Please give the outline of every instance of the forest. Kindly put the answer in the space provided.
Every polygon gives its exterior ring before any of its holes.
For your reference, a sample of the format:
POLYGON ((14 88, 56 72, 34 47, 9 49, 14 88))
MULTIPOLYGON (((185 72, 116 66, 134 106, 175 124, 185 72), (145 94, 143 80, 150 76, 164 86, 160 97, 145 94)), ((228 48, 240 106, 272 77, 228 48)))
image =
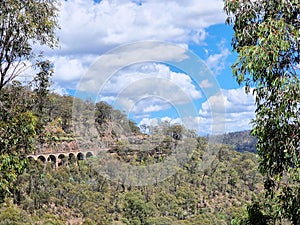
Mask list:
MULTIPOLYGON (((7 180, 12 183, 7 188, 6 196, 1 196, 0 224, 172 224, 226 224, 245 211, 245 205, 261 193, 263 188, 262 177, 257 171, 257 160, 255 154, 248 152, 239 153, 230 146, 222 144, 208 144, 206 137, 201 137, 179 125, 172 125, 167 122, 151 129, 153 134, 142 134, 136 125, 118 110, 114 109, 104 102, 100 102, 95 105, 88 101, 75 99, 85 106, 85 115, 95 114, 94 126, 99 134, 99 144, 103 137, 111 142, 109 154, 118 161, 138 165, 146 165, 164 161, 175 149, 177 144, 187 137, 194 139, 196 144, 189 159, 182 166, 178 165, 177 171, 174 175, 152 185, 138 186, 132 186, 124 182, 117 182, 104 176, 99 168, 104 162, 101 154, 85 160, 65 162, 63 166, 54 169, 51 161, 44 163, 39 160, 26 159, 23 171, 13 180, 7 180), (136 150, 128 141, 134 137, 138 140, 141 136, 145 139, 155 136, 155 130, 163 130, 164 137, 162 141, 156 139, 155 148, 141 152, 136 150), (123 135, 114 131, 114 126, 121 121, 127 120, 128 128, 123 135), (120 120, 112 121, 112 115, 120 120), (205 161, 211 163, 203 168, 205 161)), ((62 142, 69 142, 76 141, 82 146, 87 146, 98 139, 84 131, 91 129, 82 129, 81 138, 73 134, 72 113, 73 97, 48 93, 42 108, 36 102, 40 92, 15 82, 2 90, 11 111, 19 108, 22 112, 25 108, 32 110, 32 116, 40 128, 40 135, 34 138, 40 142, 52 147, 62 142), (39 109, 44 112, 39 115, 39 109)), ((79 120, 88 120, 83 116, 79 120)), ((2 167, 2 171, 11 169, 2 167)), ((93 125, 86 123, 88 127, 93 125)), ((7 174, 14 171, 10 170, 7 174)))

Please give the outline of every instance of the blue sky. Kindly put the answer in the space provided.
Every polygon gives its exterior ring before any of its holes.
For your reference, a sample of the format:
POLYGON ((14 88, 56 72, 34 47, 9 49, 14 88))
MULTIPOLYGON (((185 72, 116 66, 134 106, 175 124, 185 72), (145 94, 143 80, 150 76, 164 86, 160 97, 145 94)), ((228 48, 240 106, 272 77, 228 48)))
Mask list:
MULTIPOLYGON (((170 0, 166 1, 154 0, 137 0, 133 1, 119 0, 104 0, 95 2, 91 0, 69 0, 62 1, 60 6, 59 21, 61 28, 58 32, 61 47, 54 50, 44 49, 46 57, 53 61, 55 68, 53 91, 63 94, 72 94, 86 91, 99 100, 104 100, 117 107, 138 123, 154 124, 162 120, 168 120, 172 123, 183 123, 201 134, 213 133, 213 121, 223 125, 215 128, 215 132, 229 132, 250 129, 249 121, 254 117, 254 101, 252 96, 245 95, 243 88, 238 86, 232 75, 230 66, 236 59, 237 55, 231 51, 231 39, 233 32, 231 28, 224 23, 226 17, 223 11, 223 0, 212 0, 208 1, 200 0, 170 0), (169 66, 165 62, 177 62, 192 53, 202 60, 203 66, 209 69, 208 78, 196 81, 193 76, 179 68, 169 66), (144 43, 150 41, 168 43, 164 46, 156 46, 151 49, 143 49, 144 44, 138 49, 129 49, 130 54, 122 53, 123 45, 135 46, 134 43, 144 43), (102 65, 107 68, 119 68, 105 80, 101 78, 105 72, 102 65), (143 54, 142 58, 159 60, 145 63, 140 62, 137 54, 143 54), (208 95, 206 89, 211 88, 213 79, 215 83, 214 92, 208 95), (93 72, 97 72, 97 82, 92 79, 87 82, 93 72), (180 108, 186 109, 191 106, 189 113, 180 113, 180 108), (118 64, 122 60, 128 64, 118 64), (134 53, 138 57, 131 57, 134 53), (127 57, 126 61, 121 57, 127 57), (115 54, 113 59, 111 53, 115 54)), ((193 63, 189 67, 199 67, 193 63)))

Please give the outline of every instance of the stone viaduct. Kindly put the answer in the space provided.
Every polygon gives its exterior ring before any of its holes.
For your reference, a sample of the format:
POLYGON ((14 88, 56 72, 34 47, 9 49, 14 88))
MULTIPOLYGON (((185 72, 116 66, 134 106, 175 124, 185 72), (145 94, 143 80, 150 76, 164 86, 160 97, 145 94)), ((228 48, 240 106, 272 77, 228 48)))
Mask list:
POLYGON ((55 167, 56 168, 60 166, 65 165, 71 162, 74 163, 80 160, 84 160, 90 157, 96 156, 97 155, 99 151, 104 151, 109 149, 105 148, 79 148, 78 144, 75 140, 70 142, 62 142, 56 145, 51 147, 47 146, 39 146, 34 153, 27 156, 27 158, 37 160, 39 160, 44 163, 51 162, 55 167))

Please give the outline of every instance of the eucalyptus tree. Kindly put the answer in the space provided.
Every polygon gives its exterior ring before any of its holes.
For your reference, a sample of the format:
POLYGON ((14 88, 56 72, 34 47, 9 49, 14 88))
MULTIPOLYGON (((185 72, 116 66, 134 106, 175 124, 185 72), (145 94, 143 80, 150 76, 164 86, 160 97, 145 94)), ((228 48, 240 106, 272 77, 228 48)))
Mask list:
MULTIPOLYGON (((251 92, 255 95, 256 117, 253 121, 253 127, 252 134, 258 137, 257 147, 259 158, 259 169, 266 178, 265 185, 269 198, 275 198, 277 203, 275 212, 272 216, 273 221, 284 219, 290 220, 293 224, 300 224, 300 132, 299 128, 300 122, 300 84, 299 80, 300 50, 300 0, 286 0, 282 1, 274 0, 224 0, 225 11, 228 15, 227 23, 233 26, 234 34, 231 45, 238 55, 237 61, 232 66, 233 74, 240 85, 244 85, 247 93, 251 92)), ((270 221, 266 214, 266 221, 270 221)))
POLYGON ((19 175, 23 172, 27 161, 26 156, 34 150, 35 144, 37 137, 37 126, 38 122, 37 113, 34 113, 34 108, 38 107, 40 111, 44 104, 42 100, 49 86, 47 78, 51 73, 50 67, 48 62, 39 62, 35 65, 40 69, 36 79, 36 99, 28 88, 24 87, 18 82, 14 80, 26 67, 27 62, 32 61, 33 65, 38 54, 36 54, 33 46, 40 45, 45 45, 53 48, 59 43, 54 33, 58 27, 57 17, 58 9, 56 0, 6 0, 0 2, 0 202, 12 194, 15 187, 14 183, 19 175))
POLYGON ((56 0, 42 0, 38 1, 34 0, 30 0, 26 1, 22 0, 6 0, 0 2, 0 90, 7 84, 18 76, 26 67, 26 62, 34 59, 37 55, 34 50, 33 46, 38 44, 48 46, 52 48, 58 45, 58 40, 55 34, 56 29, 59 28, 57 18, 58 9, 56 0))

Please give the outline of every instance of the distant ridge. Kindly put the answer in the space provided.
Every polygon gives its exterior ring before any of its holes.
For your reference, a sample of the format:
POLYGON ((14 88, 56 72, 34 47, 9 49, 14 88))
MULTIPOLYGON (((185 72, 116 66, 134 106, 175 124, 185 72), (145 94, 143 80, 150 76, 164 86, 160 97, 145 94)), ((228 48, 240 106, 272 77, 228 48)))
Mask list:
POLYGON ((215 135, 207 137, 212 141, 212 142, 217 143, 229 145, 233 147, 233 149, 239 152, 246 152, 244 151, 256 153, 257 151, 256 147, 257 139, 258 138, 254 137, 250 134, 251 130, 245 130, 247 131, 242 131, 226 133, 221 135, 215 135))

